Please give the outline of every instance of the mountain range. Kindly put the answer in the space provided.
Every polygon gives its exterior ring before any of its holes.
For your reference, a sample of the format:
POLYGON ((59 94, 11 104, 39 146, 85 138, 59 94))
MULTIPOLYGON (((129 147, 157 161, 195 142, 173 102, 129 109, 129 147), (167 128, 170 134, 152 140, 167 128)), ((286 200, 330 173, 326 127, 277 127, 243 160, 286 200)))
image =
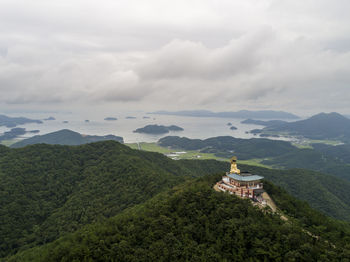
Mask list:
POLYGON ((119 136, 109 135, 102 136, 90 135, 83 135, 77 132, 72 131, 67 129, 63 129, 58 131, 50 133, 43 135, 37 135, 30 138, 24 139, 11 145, 14 148, 23 147, 27 145, 44 143, 45 144, 73 145, 77 145, 95 142, 102 141, 110 140, 117 141, 123 143, 123 138, 119 136))
POLYGON ((313 116, 307 119, 293 122, 288 122, 270 126, 264 128, 258 133, 279 132, 286 132, 290 135, 295 135, 317 140, 339 140, 347 143, 350 142, 350 119, 338 113, 332 112, 334 113, 321 113, 313 116))

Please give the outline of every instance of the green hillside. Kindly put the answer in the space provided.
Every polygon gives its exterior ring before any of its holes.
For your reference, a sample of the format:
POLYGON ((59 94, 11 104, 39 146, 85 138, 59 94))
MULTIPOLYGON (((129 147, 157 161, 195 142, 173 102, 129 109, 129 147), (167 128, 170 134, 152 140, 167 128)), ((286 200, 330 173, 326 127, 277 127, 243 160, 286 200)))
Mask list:
POLYGON ((102 223, 89 225, 73 234, 68 235, 50 244, 23 252, 14 257, 8 259, 8 261, 146 261, 337 261, 348 261, 350 257, 350 229, 349 224, 336 222, 313 210, 306 204, 293 198, 280 189, 270 184, 266 184, 267 189, 271 196, 287 217, 288 221, 281 220, 279 216, 252 206, 249 200, 243 200, 235 196, 213 190, 212 186, 221 176, 217 175, 186 183, 158 196, 143 204, 128 210, 102 223))
MULTIPOLYGON (((100 222, 119 213, 128 208, 144 202, 161 192, 192 178, 229 170, 229 163, 212 160, 184 160, 174 161, 159 153, 147 152, 132 149, 119 143, 111 141, 106 141, 78 146, 67 146, 39 144, 16 149, 0 146, 0 257, 4 257, 29 248, 49 243, 66 234, 75 231, 88 224, 100 222)), ((331 176, 305 170, 274 170, 250 166, 240 165, 240 169, 251 171, 285 188, 293 195, 301 199, 308 201, 310 205, 328 215, 350 221, 350 201, 347 195, 349 183, 331 176)))
MULTIPOLYGON (((128 207, 143 202, 163 190, 181 182, 187 177, 196 176, 197 171, 193 173, 179 163, 157 153, 146 153, 130 149, 116 142, 109 141, 72 147, 40 144, 18 149, 10 149, 0 145, 0 257, 15 252, 20 249, 52 241, 64 233, 74 231, 82 225, 101 220, 114 215, 128 207)), ((203 174, 208 174, 208 170, 202 169, 203 174)), ((216 163, 214 161, 209 164, 214 167, 216 163)))

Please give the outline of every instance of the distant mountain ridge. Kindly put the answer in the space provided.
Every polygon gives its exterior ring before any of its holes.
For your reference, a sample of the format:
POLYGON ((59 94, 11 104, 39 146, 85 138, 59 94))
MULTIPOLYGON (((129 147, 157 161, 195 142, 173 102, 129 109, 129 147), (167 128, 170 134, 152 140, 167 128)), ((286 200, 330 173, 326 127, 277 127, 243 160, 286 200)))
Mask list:
POLYGON ((235 112, 214 112, 206 110, 186 110, 182 111, 174 111, 176 112, 168 111, 157 111, 149 113, 148 114, 171 115, 183 116, 196 117, 209 117, 230 118, 248 118, 271 119, 298 119, 298 116, 291 113, 281 111, 265 110, 258 111, 242 110, 235 112))
POLYGON ((266 126, 270 126, 279 125, 287 123, 286 121, 278 120, 271 120, 267 121, 259 120, 249 119, 247 119, 240 122, 243 124, 252 124, 266 126))
POLYGON ((339 113, 333 112, 331 113, 321 113, 313 116, 307 119, 293 122, 283 123, 279 125, 269 126, 261 130, 262 133, 267 132, 287 132, 293 135, 300 135, 312 139, 336 139, 340 140, 344 142, 350 142, 350 120, 339 113))
POLYGON ((109 135, 102 136, 88 135, 83 135, 77 132, 72 131, 67 129, 63 129, 58 131, 43 135, 39 135, 26 139, 20 141, 10 146, 16 148, 23 147, 27 145, 44 143, 45 144, 71 145, 78 145, 95 142, 101 141, 112 140, 117 141, 123 144, 123 138, 119 136, 109 135))

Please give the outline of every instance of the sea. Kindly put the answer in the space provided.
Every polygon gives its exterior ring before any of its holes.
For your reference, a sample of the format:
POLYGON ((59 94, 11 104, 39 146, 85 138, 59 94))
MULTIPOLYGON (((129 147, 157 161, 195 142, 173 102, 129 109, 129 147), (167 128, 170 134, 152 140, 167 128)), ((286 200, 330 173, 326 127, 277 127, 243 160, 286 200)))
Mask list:
MULTIPOLYGON (((232 136, 238 138, 248 138, 259 137, 248 132, 253 129, 260 129, 264 126, 240 123, 245 119, 231 118, 199 117, 148 114, 148 112, 134 111, 132 112, 124 112, 116 114, 97 114, 91 115, 79 113, 67 112, 43 113, 16 113, 6 114, 7 116, 16 117, 26 117, 32 119, 42 120, 43 124, 32 123, 16 126, 24 128, 28 131, 35 130, 39 130, 39 133, 27 133, 18 139, 28 138, 35 135, 42 135, 63 129, 67 129, 88 135, 108 135, 110 134, 123 137, 125 143, 152 142, 156 142, 161 138, 167 136, 176 136, 200 139, 204 139, 219 136, 232 136), (176 125, 183 128, 184 131, 171 132, 166 134, 158 135, 143 134, 132 132, 136 129, 150 124, 167 125, 176 125), (117 120, 111 121, 103 120, 107 117, 117 118, 117 120), (237 128, 237 130, 231 130, 228 122, 237 128), (44 120, 51 116, 56 120, 44 120)), ((11 130, 11 128, 0 126, 0 133, 11 130)), ((290 137, 270 138, 289 141, 290 137)))

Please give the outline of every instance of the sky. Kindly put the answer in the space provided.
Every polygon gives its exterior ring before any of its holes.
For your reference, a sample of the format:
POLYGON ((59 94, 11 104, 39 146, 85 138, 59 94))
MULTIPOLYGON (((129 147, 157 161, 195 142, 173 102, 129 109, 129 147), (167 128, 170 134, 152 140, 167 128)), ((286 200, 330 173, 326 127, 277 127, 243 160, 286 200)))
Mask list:
POLYGON ((0 0, 0 110, 78 110, 83 111, 102 110, 170 110, 203 109, 215 111, 235 111, 243 109, 258 110, 282 110, 302 114, 335 111, 350 115, 350 15, 350 1, 346 0, 216 0, 150 0, 146 1, 122 0, 0 0))

